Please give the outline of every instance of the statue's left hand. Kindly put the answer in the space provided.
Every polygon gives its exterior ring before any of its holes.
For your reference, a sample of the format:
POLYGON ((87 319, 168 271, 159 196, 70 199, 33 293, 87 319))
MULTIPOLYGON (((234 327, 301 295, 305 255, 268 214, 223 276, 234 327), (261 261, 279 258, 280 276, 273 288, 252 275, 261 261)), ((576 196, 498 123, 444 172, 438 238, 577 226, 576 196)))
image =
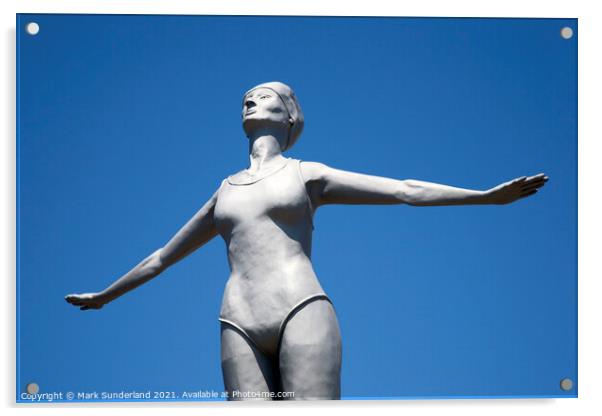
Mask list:
POLYGON ((550 179, 542 173, 529 177, 521 177, 499 185, 487 191, 486 190, 487 197, 491 202, 493 204, 507 204, 522 198, 530 196, 534 194, 550 179))
POLYGON ((75 306, 79 306, 81 310, 96 309, 101 309, 107 301, 104 296, 99 293, 86 293, 84 294, 72 294, 65 296, 65 300, 69 303, 75 306))

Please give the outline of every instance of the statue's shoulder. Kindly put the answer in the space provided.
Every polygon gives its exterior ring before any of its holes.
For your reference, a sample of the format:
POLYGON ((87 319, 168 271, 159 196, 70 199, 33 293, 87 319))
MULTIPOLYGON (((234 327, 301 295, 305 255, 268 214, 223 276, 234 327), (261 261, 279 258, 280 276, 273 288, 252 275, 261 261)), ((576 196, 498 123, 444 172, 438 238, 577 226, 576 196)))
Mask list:
POLYGON ((302 160, 304 161, 300 161, 300 168, 302 175, 306 182, 318 180, 324 175, 325 171, 328 167, 324 164, 319 162, 308 161, 302 160))

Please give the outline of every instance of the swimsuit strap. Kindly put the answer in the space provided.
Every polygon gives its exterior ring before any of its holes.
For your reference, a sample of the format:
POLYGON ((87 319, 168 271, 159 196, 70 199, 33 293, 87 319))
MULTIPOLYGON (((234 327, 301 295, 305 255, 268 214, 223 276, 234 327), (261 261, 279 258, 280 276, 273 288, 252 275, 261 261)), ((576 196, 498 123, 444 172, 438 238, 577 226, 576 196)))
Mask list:
MULTIPOLYGON (((237 174, 228 176, 225 180, 226 180, 228 184, 235 186, 246 186, 251 185, 256 183, 277 173, 285 168, 289 163, 292 159, 287 157, 286 160, 282 165, 278 167, 273 171, 264 176, 257 178, 252 179, 248 182, 236 183, 238 182, 232 182, 231 178, 237 174)), ((245 170, 238 172, 239 173, 245 170)))
MULTIPOLYGON (((278 332, 278 337, 276 353, 276 357, 278 357, 282 340, 283 332, 289 320, 300 310, 305 306, 310 303, 317 300, 325 300, 329 302, 334 306, 331 299, 324 293, 315 293, 303 299, 294 305, 287 314, 280 324, 278 332)), ((241 334, 259 351, 267 357, 271 357, 272 354, 262 349, 246 331, 245 329, 236 323, 220 316, 218 320, 224 324, 228 325, 241 334)))
POLYGON ((252 343, 255 348, 260 351, 267 357, 271 355, 262 349, 255 341, 241 326, 230 320, 220 317, 218 320, 221 322, 226 324, 230 326, 234 329, 239 332, 251 343, 252 343))
POLYGON ((309 296, 303 299, 293 306, 281 323, 279 328, 278 335, 277 354, 279 355, 283 332, 289 320, 300 310, 305 306, 310 303, 316 300, 325 300, 329 302, 334 306, 331 299, 324 293, 318 293, 309 296))

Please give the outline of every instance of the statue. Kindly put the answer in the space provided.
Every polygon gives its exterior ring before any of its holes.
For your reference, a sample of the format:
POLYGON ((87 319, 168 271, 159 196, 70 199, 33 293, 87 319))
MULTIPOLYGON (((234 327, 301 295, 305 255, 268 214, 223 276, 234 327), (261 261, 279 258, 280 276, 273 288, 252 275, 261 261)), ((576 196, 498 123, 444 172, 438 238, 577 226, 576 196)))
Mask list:
POLYGON ((549 180, 544 174, 517 178, 485 191, 470 190, 415 180, 399 180, 343 171, 318 163, 285 158, 282 153, 293 146, 303 130, 304 117, 293 90, 281 82, 268 82, 254 87, 243 95, 242 124, 249 141, 250 167, 226 178, 210 199, 168 242, 103 291, 96 293, 72 294, 65 297, 66 301, 85 310, 98 309, 129 291, 152 279, 219 234, 225 240, 231 273, 225 288, 220 314, 221 328, 221 361, 224 383, 230 399, 340 399, 341 340, 337 318, 332 303, 321 287, 312 267, 311 250, 314 211, 324 204, 406 204, 417 206, 483 204, 507 204, 534 194, 549 180))

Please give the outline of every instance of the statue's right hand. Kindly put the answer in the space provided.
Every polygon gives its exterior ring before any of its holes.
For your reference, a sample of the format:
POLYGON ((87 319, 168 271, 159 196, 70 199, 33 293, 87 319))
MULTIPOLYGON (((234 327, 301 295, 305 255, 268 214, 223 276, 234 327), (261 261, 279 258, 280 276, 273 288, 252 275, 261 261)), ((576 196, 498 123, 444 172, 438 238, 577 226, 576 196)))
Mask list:
POLYGON ((107 302, 106 298, 99 293, 87 293, 83 294, 70 294, 65 296, 65 300, 72 305, 80 307, 81 310, 97 309, 101 309, 107 302))

